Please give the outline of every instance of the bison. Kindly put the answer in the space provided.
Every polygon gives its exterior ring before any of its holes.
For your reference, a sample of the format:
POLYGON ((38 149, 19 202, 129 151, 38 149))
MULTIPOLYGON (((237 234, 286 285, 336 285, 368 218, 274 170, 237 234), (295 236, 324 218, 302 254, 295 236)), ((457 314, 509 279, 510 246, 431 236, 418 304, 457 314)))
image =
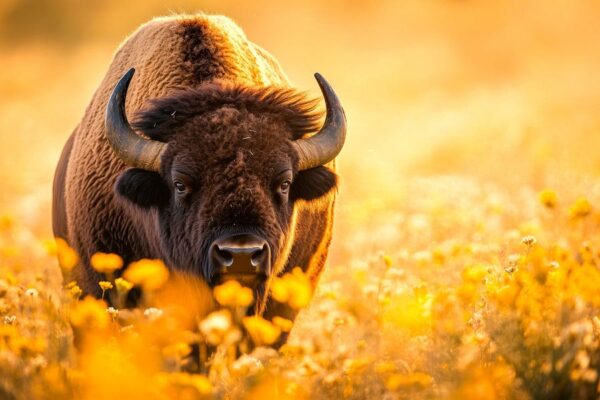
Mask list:
POLYGON ((104 278, 90 266, 90 257, 97 252, 118 253, 126 263, 143 258, 161 258, 169 268, 197 276, 211 286, 233 278, 254 289, 259 301, 252 312, 295 318, 295 312, 268 299, 269 279, 301 266, 315 284, 324 266, 330 242, 337 181, 334 160, 345 144, 346 118, 335 91, 320 74, 315 74, 326 104, 325 121, 315 107, 318 103, 293 87, 276 60, 266 51, 248 40, 238 26, 223 16, 194 15, 159 18, 143 25, 121 44, 82 119, 64 146, 55 174, 53 193, 53 227, 55 236, 63 238, 80 254, 80 261, 74 270, 74 277, 85 293, 100 296, 98 282, 104 278))

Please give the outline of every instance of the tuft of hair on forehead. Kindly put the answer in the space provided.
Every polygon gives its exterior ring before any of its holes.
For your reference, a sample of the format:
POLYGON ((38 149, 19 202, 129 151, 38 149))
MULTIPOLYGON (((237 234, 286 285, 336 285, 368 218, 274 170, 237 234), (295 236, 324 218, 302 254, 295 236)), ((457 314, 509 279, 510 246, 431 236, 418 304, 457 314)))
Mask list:
POLYGON ((131 124, 133 128, 142 132, 150 138, 156 140, 167 139, 171 133, 191 118, 213 111, 225 106, 239 109, 258 114, 269 114, 280 119, 288 126, 292 133, 292 139, 297 140, 307 134, 314 133, 320 129, 323 112, 316 110, 320 100, 308 98, 307 94, 292 88, 282 87, 248 87, 240 85, 225 83, 205 83, 199 87, 190 89, 179 90, 167 96, 150 100, 147 107, 137 113, 131 124))

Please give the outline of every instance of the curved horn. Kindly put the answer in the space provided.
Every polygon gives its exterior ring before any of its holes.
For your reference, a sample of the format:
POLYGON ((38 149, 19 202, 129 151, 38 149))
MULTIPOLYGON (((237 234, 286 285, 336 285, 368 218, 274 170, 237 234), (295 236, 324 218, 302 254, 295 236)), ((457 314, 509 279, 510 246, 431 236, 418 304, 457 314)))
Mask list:
POLYGON ((166 148, 167 144, 161 142, 145 139, 136 134, 127 119, 125 111, 126 95, 131 80, 135 72, 135 68, 131 68, 118 82, 109 100, 106 111, 105 120, 106 135, 111 146, 118 157, 129 166, 151 171, 158 171, 160 168, 161 156, 166 148))
POLYGON ((313 136, 306 139, 300 139, 293 142, 295 148, 299 156, 299 170, 304 170, 323 165, 332 160, 338 155, 344 145, 346 130, 346 120, 344 111, 336 94, 333 89, 325 79, 317 72, 315 76, 325 100, 327 113, 324 124, 320 131, 313 136))

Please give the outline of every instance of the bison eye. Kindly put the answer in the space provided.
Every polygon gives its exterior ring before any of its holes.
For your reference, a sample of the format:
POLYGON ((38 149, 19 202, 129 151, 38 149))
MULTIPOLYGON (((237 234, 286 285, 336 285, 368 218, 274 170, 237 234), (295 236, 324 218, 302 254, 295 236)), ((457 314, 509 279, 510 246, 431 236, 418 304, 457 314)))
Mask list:
POLYGON ((287 180, 284 180, 280 185, 279 189, 280 193, 285 194, 287 194, 291 185, 291 181, 287 180))
POLYGON ((186 186, 180 181, 174 181, 174 186, 178 194, 184 194, 187 190, 186 186))

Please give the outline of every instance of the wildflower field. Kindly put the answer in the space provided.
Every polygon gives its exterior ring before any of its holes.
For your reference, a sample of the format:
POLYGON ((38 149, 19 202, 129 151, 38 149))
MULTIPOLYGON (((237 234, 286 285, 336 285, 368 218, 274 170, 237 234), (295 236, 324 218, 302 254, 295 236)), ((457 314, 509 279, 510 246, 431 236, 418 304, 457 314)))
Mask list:
POLYGON ((258 1, 251 7, 228 1, 200 4, 148 1, 94 3, 92 11, 67 0, 30 2, 15 0, 0 4, 0 237, 0 399, 210 399, 568 399, 600 399, 600 44, 596 23, 600 8, 591 2, 522 2, 382 1, 378 6, 357 1, 307 2, 303 9, 292 9, 278 2, 258 1), (50 205, 53 170, 66 137, 78 122, 120 39, 152 15, 200 8, 232 16, 255 41, 274 53, 297 86, 313 90, 311 72, 326 71, 345 105, 349 122, 348 143, 339 158, 340 188, 328 265, 314 293, 307 278, 298 270, 273 280, 271 297, 301 311, 296 322, 245 315, 253 293, 231 281, 211 291, 197 278, 176 274, 158 260, 140 260, 126 267, 118 255, 96 253, 91 264, 107 278, 100 283, 104 299, 85 297, 69 275, 79 256, 64 242, 52 238, 50 205), (144 288, 139 308, 124 307, 127 292, 144 288), (291 330, 288 342, 277 351, 268 346, 291 330))

